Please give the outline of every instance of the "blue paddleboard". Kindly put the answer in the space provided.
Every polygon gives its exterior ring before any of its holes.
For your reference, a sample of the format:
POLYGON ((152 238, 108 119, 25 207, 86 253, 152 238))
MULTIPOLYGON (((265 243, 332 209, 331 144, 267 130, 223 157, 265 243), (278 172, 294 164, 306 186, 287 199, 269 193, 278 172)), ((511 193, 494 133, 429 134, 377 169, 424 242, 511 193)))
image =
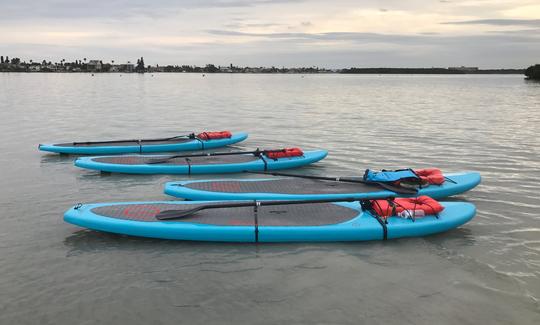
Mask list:
MULTIPOLYGON (((169 195, 190 200, 301 200, 334 199, 352 197, 369 199, 382 198, 390 196, 398 196, 403 197, 408 195, 396 193, 382 188, 376 185, 369 185, 358 183, 354 183, 306 179, 290 177, 284 178, 278 178, 198 180, 168 182, 165 186, 164 192, 169 195)), ((478 172, 445 173, 446 181, 441 185, 431 185, 421 188, 417 195, 425 195, 435 198, 441 198, 466 192, 477 186, 482 179, 478 172)))
POLYGON ((474 204, 459 202, 441 202, 445 209, 437 216, 427 216, 413 220, 390 216, 384 230, 384 222, 380 222, 369 212, 363 210, 358 202, 325 203, 271 206, 259 206, 256 213, 253 207, 223 208, 202 210, 180 219, 168 220, 159 220, 155 217, 160 211, 189 209, 205 204, 219 204, 219 202, 199 202, 163 201, 157 202, 106 203, 78 205, 67 211, 63 217, 66 222, 89 229, 126 235, 167 239, 201 241, 238 242, 351 241, 378 240, 422 236, 443 232, 460 226, 471 220, 475 214, 474 204))
POLYGON ((114 156, 82 157, 75 160, 75 166, 88 169, 97 170, 104 172, 111 172, 137 174, 188 174, 233 173, 243 172, 247 170, 254 171, 275 170, 299 167, 319 161, 327 156, 327 150, 316 150, 314 151, 305 151, 302 156, 280 158, 276 159, 271 159, 263 155, 257 156, 251 154, 195 157, 170 159, 162 163, 152 164, 151 162, 161 161, 171 156, 163 155, 136 155, 114 156))
POLYGON ((168 140, 164 139, 161 141, 149 140, 107 141, 106 143, 92 142, 79 142, 48 144, 41 144, 37 147, 42 151, 66 154, 90 154, 97 155, 112 154, 135 153, 148 153, 163 152, 186 151, 201 150, 222 147, 240 142, 247 138, 248 134, 244 132, 238 132, 232 134, 231 138, 204 140, 197 138, 171 138, 168 140))

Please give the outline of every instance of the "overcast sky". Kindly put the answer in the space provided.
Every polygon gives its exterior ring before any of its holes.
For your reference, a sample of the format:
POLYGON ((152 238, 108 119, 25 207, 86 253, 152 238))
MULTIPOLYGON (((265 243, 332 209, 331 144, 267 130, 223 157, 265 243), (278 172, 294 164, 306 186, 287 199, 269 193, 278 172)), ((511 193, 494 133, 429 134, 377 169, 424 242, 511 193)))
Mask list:
POLYGON ((0 0, 0 54, 27 60, 51 60, 100 59, 107 62, 136 61, 137 57, 144 56, 146 64, 204 64, 252 66, 316 66, 332 68, 351 67, 385 67, 478 66, 482 68, 522 68, 540 61, 540 0, 303 0, 146 0, 0 0))

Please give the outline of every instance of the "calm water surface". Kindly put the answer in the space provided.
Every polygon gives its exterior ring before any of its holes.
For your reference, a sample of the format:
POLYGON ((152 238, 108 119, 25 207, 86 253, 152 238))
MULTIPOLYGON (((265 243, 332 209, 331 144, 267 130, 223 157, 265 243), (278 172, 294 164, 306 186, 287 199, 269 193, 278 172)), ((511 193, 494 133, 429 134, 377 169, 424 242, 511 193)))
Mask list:
POLYGON ((286 324, 540 324, 540 272, 540 83, 526 82, 519 76, 236 75, 160 74, 133 75, 105 74, 4 74, 0 74, 0 134, 2 138, 0 205, 0 324, 211 324, 215 323, 286 324), (351 243, 236 244, 181 242, 134 238, 85 230, 62 222, 63 212, 77 202, 136 200, 171 200, 162 193, 163 184, 181 176, 102 175, 73 167, 73 158, 37 152, 39 142, 163 136, 181 134, 189 130, 221 130, 248 131, 251 138, 232 149, 272 148, 296 145, 306 149, 325 148, 331 152, 327 159, 297 172, 320 175, 360 175, 365 168, 439 167, 447 171, 476 170, 482 172, 483 182, 477 189, 452 199, 474 202, 479 212, 473 221, 453 231, 429 237, 381 242, 351 243))

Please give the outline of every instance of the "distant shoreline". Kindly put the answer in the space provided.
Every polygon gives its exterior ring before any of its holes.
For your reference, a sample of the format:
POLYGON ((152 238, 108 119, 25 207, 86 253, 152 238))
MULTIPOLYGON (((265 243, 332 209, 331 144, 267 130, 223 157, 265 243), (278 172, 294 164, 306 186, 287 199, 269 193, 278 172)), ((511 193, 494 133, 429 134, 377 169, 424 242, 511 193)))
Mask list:
POLYGON ((110 63, 99 60, 76 60, 70 63, 64 59, 54 63, 46 60, 38 61, 29 60, 29 62, 24 61, 17 57, 12 58, 0 56, 0 72, 23 72, 70 73, 156 73, 160 72, 171 73, 250 73, 273 74, 524 74, 526 69, 481 69, 475 66, 460 66, 417 68, 375 67, 377 68, 356 67, 337 69, 321 68, 317 66, 303 67, 264 67, 236 66, 231 63, 227 66, 208 64, 204 66, 190 65, 145 65, 143 56, 139 58, 135 65, 129 61, 122 63, 115 63, 112 59, 110 63))
MULTIPOLYGON (((147 71, 144 73, 164 73, 168 74, 177 73, 202 74, 380 74, 399 74, 438 75, 475 75, 498 74, 516 74, 523 75, 526 69, 491 69, 472 71, 457 71, 439 68, 432 69, 402 68, 361 68, 354 71, 347 71, 351 69, 343 69, 336 71, 304 71, 270 72, 266 71, 246 72, 237 71, 231 72, 225 72, 219 71, 215 72, 201 71, 147 71)), ((0 70, 0 73, 43 73, 48 74, 52 73, 59 74, 69 74, 73 73, 94 74, 131 74, 137 72, 123 71, 37 71, 13 70, 0 70)))
POLYGON ((463 69, 441 68, 353 68, 349 69, 343 69, 338 73, 347 74, 524 74, 525 69, 463 69))

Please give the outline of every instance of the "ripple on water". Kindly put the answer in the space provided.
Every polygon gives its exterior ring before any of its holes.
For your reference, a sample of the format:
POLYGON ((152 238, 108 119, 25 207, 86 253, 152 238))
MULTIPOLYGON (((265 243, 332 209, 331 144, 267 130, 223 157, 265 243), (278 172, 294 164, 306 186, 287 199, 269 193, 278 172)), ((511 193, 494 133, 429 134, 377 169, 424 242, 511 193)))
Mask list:
MULTIPOLYGON (((90 78, 84 74, 1 74, 0 79, 0 127, 3 137, 2 174, 0 226, 0 323, 169 323, 178 321, 179 314, 186 323, 264 323, 268 320, 284 323, 443 323, 540 324, 538 309, 540 267, 539 214, 540 144, 537 136, 540 119, 538 87, 517 76, 414 76, 268 75, 219 75, 177 74, 131 75, 103 74, 90 78), (471 222, 455 230, 440 235, 389 242, 253 245, 177 242, 120 236, 85 230, 63 223, 61 214, 75 202, 172 199, 162 193, 163 183, 184 177, 167 175, 151 176, 108 175, 83 171, 72 166, 74 157, 42 154, 35 150, 38 143, 60 140, 176 135, 189 130, 216 130, 249 131, 249 140, 226 150, 299 146, 305 149, 327 148, 330 154, 325 161, 294 172, 323 175, 361 175, 365 169, 439 166, 446 171, 476 170, 482 174, 483 182, 477 189, 454 198, 475 203, 479 212, 471 222)), ((198 175, 192 179, 214 178, 218 175, 198 175)))

